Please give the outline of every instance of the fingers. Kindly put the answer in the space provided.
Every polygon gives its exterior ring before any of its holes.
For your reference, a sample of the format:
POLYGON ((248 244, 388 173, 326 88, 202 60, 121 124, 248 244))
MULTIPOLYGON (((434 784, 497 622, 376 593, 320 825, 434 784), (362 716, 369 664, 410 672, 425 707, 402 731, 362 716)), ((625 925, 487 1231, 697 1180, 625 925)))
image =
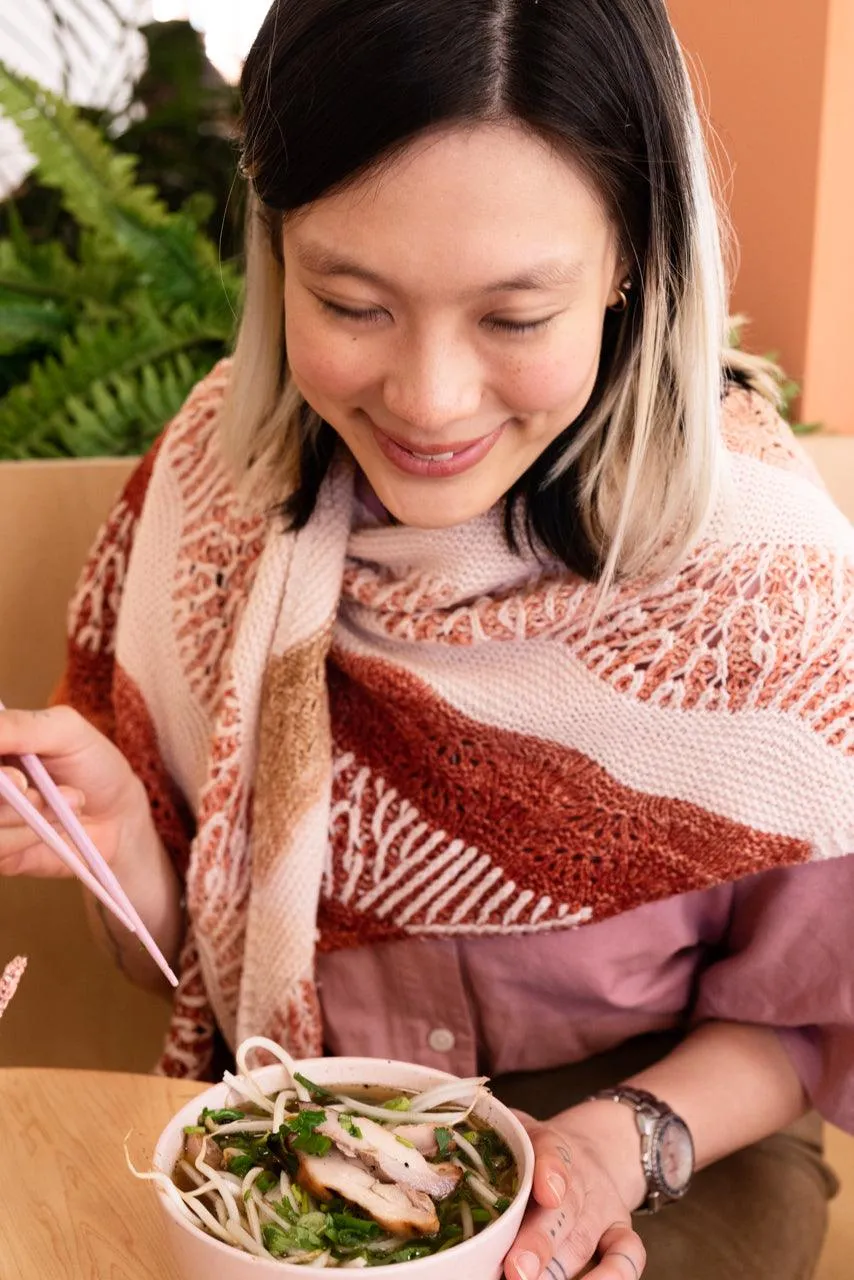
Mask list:
MULTIPOLYGON (((627 1221, 614 1224, 603 1234, 598 1246, 599 1263, 588 1273, 588 1280, 641 1280, 646 1264, 646 1252, 641 1239, 627 1221)), ((574 1252, 569 1243, 560 1249, 545 1270, 543 1280, 566 1280, 578 1274, 578 1263, 574 1252)))
MULTIPOLYGON (((61 876, 68 874, 60 859, 46 847, 11 805, 0 801, 0 876, 22 875, 61 876)), ((27 799, 34 809, 41 814, 61 839, 64 833, 50 809, 22 771, 11 766, 0 770, 27 799)), ((73 810, 79 814, 84 806, 83 794, 74 788, 63 787, 59 790, 73 810)))
POLYGON ((574 1175, 572 1154, 567 1143, 551 1128, 534 1121, 526 1125, 533 1142, 536 1158, 532 1197, 521 1231, 505 1263, 505 1275, 512 1280, 548 1280, 545 1268, 582 1213, 585 1199, 585 1189, 582 1180, 574 1175))
POLYGON ((60 706, 48 709, 32 711, 22 710, 0 710, 0 756, 31 754, 52 756, 72 754, 83 747, 92 731, 87 721, 72 708, 65 706, 60 706))
MULTIPOLYGON (((23 772, 13 767, 8 767, 0 770, 16 787, 25 796, 29 804, 53 824, 53 812, 23 772)), ((23 820, 12 806, 0 800, 0 838, 4 829, 24 826, 23 820)), ((80 812, 84 808, 85 798, 82 792, 72 787, 63 786, 58 789, 62 796, 75 812, 80 812)))
POLYGON ((533 1125, 530 1130, 536 1157, 532 1198, 521 1229, 505 1263, 506 1280, 565 1280, 580 1275, 587 1264, 599 1254, 600 1261, 589 1274, 597 1280, 639 1280, 645 1261, 643 1246, 631 1227, 629 1212, 594 1152, 549 1125, 533 1125))
POLYGON ((520 1269, 517 1274, 531 1280, 569 1280, 583 1273, 590 1280, 641 1280, 646 1265, 646 1254, 642 1241, 628 1222, 616 1223, 603 1234, 597 1248, 590 1248, 590 1238, 582 1245, 574 1233, 557 1247, 541 1267, 531 1254, 530 1270, 520 1269), (588 1271, 584 1267, 598 1252, 599 1262, 588 1271))

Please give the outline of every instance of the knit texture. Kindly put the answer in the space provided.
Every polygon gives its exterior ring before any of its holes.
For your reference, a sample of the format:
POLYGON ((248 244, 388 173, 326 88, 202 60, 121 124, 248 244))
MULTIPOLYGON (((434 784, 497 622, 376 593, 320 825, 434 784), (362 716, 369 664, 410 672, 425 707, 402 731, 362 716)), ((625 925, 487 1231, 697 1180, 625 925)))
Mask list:
POLYGON ((360 522, 350 463, 336 461, 308 527, 295 535, 239 499, 218 453, 217 415, 229 374, 224 362, 202 383, 134 476, 98 538, 72 603, 66 697, 116 740, 146 784, 157 826, 186 883, 187 932, 163 1072, 202 1077, 209 1070, 215 1026, 232 1046, 249 1033, 271 1036, 301 1056, 322 1051, 322 1025, 314 977, 315 948, 336 949, 400 937, 530 933, 579 927, 665 897, 725 883, 767 869, 854 851, 854 536, 776 413, 756 395, 734 390, 723 403, 722 426, 731 453, 732 489, 705 538, 668 581, 618 587, 595 617, 596 589, 554 563, 508 551, 498 511, 437 532, 360 522))

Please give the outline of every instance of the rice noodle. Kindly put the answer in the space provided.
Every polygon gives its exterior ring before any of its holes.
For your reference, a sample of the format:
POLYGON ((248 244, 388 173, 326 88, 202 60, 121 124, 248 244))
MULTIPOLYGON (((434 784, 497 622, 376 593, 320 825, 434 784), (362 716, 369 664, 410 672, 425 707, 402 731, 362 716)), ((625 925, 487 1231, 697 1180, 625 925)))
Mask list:
POLYGON ((428 1112, 444 1102, 458 1101, 464 1106, 473 1106, 488 1081, 486 1077, 478 1077, 451 1081, 435 1087, 412 1098, 410 1106, 412 1111, 428 1112))
POLYGON ((251 1077, 236 1076, 226 1070, 223 1074, 223 1081, 229 1085, 232 1090, 241 1096, 253 1102, 262 1112, 266 1112, 272 1115, 274 1106, 265 1096, 251 1077))
POLYGON ((466 1109, 453 1112, 417 1112, 410 1110, 395 1113, 386 1108, 362 1102, 343 1094, 334 1096, 347 1110, 369 1118, 387 1122, 396 1114, 398 1123, 430 1123, 441 1126, 458 1124, 469 1117, 478 1099, 474 1099, 466 1109))
POLYGON ((453 1129, 451 1132, 452 1139, 456 1146, 464 1153, 475 1166, 479 1172, 484 1178, 488 1180, 489 1175, 483 1160, 476 1148, 464 1137, 453 1129))
MULTIPOLYGON (((269 1120, 239 1120, 213 1127, 209 1132, 212 1137, 233 1133, 265 1133, 270 1131, 271 1125, 269 1120)), ((280 1127, 274 1123, 273 1129, 280 1127)))

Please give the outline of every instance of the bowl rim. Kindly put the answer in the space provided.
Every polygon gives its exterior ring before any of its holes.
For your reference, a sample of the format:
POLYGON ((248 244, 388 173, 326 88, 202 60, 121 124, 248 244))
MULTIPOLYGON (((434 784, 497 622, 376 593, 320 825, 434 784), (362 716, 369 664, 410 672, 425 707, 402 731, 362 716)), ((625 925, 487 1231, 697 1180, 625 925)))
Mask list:
MULTIPOLYGON (((501 1120, 516 1138, 524 1156, 519 1173, 519 1187, 504 1214, 470 1239, 462 1242, 447 1252, 461 1263, 477 1252, 479 1242, 506 1223, 507 1215, 518 1211, 519 1201, 527 1204, 533 1185, 535 1155, 529 1134, 512 1110, 490 1092, 488 1098, 501 1120)), ((169 1195, 159 1184, 155 1184, 159 1204, 174 1224, 214 1249, 214 1256, 233 1258, 240 1255, 248 1265, 258 1267, 273 1267, 283 1276, 305 1274, 307 1267, 270 1258, 261 1258, 219 1240, 181 1214, 169 1195)), ((327 1057, 296 1060, 301 1072, 311 1077, 311 1072, 319 1067, 323 1073, 334 1063, 370 1070, 380 1064, 385 1068, 400 1068, 407 1072, 415 1071, 425 1077, 425 1087, 463 1078, 440 1069, 394 1059, 339 1055, 327 1057)), ((156 1142, 150 1168, 169 1175, 164 1158, 164 1150, 187 1121, 185 1115, 207 1105, 204 1098, 221 1091, 227 1097, 232 1088, 226 1081, 220 1081, 211 1085, 182 1106, 164 1126, 156 1142)), ((438 1255, 432 1254, 412 1261, 370 1268, 378 1280, 413 1274, 414 1268, 432 1262, 438 1255)), ((273 1078, 287 1071, 283 1063, 272 1063, 252 1070, 252 1075, 264 1086, 266 1076, 273 1078)), ((363 1083, 371 1083, 368 1075, 363 1083)), ((326 1083, 332 1083, 327 1073, 326 1083)))

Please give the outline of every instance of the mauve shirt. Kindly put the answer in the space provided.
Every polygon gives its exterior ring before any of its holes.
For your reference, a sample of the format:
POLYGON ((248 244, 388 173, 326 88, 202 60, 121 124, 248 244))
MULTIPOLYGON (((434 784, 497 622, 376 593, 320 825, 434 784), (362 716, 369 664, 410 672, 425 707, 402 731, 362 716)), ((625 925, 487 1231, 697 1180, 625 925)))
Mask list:
POLYGON ((465 1076, 539 1070, 579 1061, 642 1033, 673 1028, 691 1020, 719 1019, 769 1025, 778 1031, 812 1102, 825 1118, 854 1133, 854 939, 851 927, 854 892, 853 857, 768 871, 735 883, 671 898, 601 922, 545 935, 439 940, 407 940, 319 955, 317 972, 328 1048, 334 1053, 415 1061, 465 1076))

